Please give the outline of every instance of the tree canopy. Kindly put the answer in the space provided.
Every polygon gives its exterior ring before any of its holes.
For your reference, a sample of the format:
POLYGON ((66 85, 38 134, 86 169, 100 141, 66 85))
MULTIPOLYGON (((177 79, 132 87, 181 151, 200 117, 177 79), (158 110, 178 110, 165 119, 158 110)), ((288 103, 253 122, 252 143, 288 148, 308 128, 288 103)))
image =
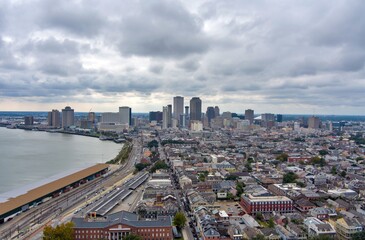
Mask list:
POLYGON ((122 238, 122 240, 142 240, 144 239, 140 236, 134 234, 130 234, 122 238))
POLYGON ((71 222, 67 222, 69 223, 61 224, 53 228, 52 226, 47 226, 44 228, 43 235, 43 240, 72 240, 74 239, 73 234, 74 229, 73 231, 74 224, 71 222))
POLYGON ((177 212, 175 216, 174 215, 173 224, 174 225, 179 228, 181 229, 182 228, 185 226, 187 220, 183 212, 177 212))
POLYGON ((297 178, 299 177, 293 172, 289 172, 285 174, 284 173, 283 180, 283 184, 288 183, 295 183, 297 178))

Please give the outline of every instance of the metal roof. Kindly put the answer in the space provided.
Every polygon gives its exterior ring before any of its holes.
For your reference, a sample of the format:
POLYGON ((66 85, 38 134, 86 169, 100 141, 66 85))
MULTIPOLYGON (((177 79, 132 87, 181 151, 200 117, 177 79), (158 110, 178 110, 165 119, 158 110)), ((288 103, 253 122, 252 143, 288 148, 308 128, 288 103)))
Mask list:
POLYGON ((39 187, 33 189, 23 194, 13 198, 9 199, 5 202, 0 203, 0 215, 2 215, 17 208, 21 207, 37 199, 45 196, 60 189, 78 181, 91 175, 95 173, 104 170, 110 166, 107 164, 97 164, 93 166, 59 179, 48 183, 39 187))

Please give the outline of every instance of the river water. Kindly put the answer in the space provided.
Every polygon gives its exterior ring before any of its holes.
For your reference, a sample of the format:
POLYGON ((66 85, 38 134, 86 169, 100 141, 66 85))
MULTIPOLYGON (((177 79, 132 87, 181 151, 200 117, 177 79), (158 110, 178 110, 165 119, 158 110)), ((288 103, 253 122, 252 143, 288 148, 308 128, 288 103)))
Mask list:
POLYGON ((75 135, 34 131, 28 131, 17 129, 9 129, 0 127, 0 193, 7 192, 58 174, 78 168, 87 167, 93 164, 99 163, 103 163, 115 157, 122 148, 122 144, 118 144, 108 141, 101 141, 96 138, 75 135))

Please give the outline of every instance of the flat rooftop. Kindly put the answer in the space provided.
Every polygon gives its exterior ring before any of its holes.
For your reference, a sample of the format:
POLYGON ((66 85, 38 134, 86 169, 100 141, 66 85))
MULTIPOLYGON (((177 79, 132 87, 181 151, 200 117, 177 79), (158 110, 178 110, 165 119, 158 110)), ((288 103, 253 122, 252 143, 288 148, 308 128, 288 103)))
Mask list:
POLYGON ((45 196, 62 188, 74 183, 91 175, 98 172, 104 170, 110 166, 107 164, 97 164, 92 166, 58 179, 38 187, 32 189, 15 197, 11 197, 5 201, 0 202, 0 216, 12 210, 23 206, 37 199, 45 196))
POLYGON ((250 194, 248 196, 244 196, 250 201, 253 202, 270 201, 288 201, 292 202, 293 201, 289 198, 285 196, 257 196, 257 197, 250 194))

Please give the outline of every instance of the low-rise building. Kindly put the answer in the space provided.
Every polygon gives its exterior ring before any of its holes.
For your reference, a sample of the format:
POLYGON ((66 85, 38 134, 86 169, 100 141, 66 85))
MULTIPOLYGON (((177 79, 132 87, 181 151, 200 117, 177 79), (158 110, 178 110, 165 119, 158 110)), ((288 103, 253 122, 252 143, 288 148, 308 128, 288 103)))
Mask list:
POLYGON ((104 218, 91 218, 75 217, 71 220, 74 224, 74 240, 82 240, 86 239, 93 240, 103 239, 118 240, 130 234, 134 234, 139 236, 146 240, 172 240, 173 238, 171 217, 162 217, 155 220, 140 220, 137 214, 132 213, 130 212, 122 211, 108 215, 104 218))
POLYGON ((261 213, 272 212, 274 211, 280 213, 289 213, 293 211, 293 201, 290 199, 284 196, 271 196, 259 197, 255 197, 249 194, 250 195, 242 195, 240 203, 242 207, 246 213, 251 215, 255 215, 260 212, 261 213))

